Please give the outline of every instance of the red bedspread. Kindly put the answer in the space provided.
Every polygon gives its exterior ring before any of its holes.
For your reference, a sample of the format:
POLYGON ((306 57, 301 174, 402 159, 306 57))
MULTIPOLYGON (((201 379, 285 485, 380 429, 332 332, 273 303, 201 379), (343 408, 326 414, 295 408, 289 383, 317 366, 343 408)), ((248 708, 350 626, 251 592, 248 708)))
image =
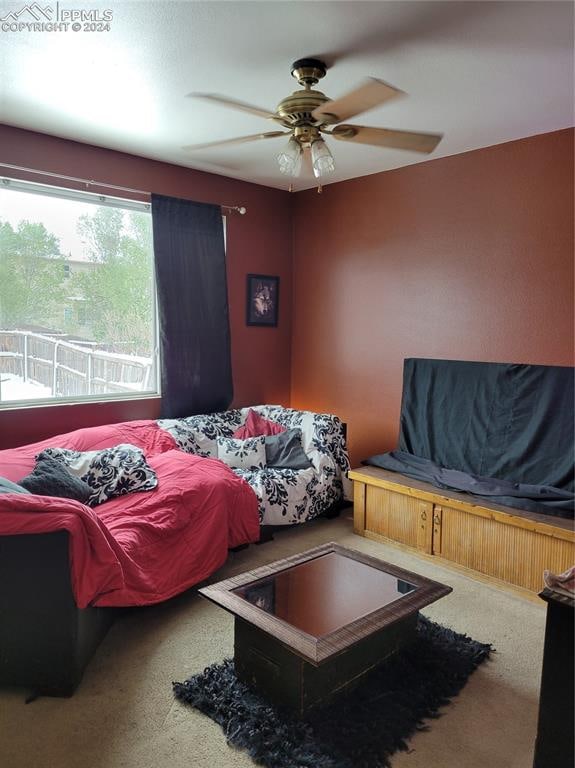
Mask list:
POLYGON ((72 585, 78 606, 123 606, 152 604, 166 599, 205 579, 225 562, 229 548, 259 540, 259 522, 256 497, 249 486, 220 461, 201 458, 178 450, 171 436, 151 421, 138 421, 79 430, 31 445, 0 452, 0 475, 17 482, 33 468, 35 455, 45 447, 65 447, 83 451, 100 449, 122 443, 132 443, 142 448, 150 465, 158 475, 158 486, 156 490, 129 494, 92 508, 68 499, 24 494, 0 494, 0 534, 38 533, 66 529, 70 534, 70 552, 72 585))

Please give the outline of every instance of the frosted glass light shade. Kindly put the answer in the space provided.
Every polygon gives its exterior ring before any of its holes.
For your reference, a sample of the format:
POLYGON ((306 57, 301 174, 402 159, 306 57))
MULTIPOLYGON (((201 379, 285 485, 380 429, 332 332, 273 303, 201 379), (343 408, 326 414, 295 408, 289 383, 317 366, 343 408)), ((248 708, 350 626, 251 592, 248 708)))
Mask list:
POLYGON ((324 139, 318 139, 312 143, 311 148, 312 165, 314 174, 317 179, 335 171, 335 163, 332 155, 329 149, 323 140, 324 139))
POLYGON ((298 176, 301 166, 301 159, 302 151, 300 145, 294 137, 291 137, 281 152, 277 156, 278 163, 281 172, 287 175, 298 176))

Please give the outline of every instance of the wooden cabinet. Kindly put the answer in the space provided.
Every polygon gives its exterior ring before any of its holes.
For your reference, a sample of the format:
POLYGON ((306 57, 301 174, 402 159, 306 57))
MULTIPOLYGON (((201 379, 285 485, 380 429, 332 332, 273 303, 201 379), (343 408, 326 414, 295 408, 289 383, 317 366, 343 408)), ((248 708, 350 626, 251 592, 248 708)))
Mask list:
POLYGON ((465 494, 440 490, 429 484, 414 480, 373 466, 350 471, 349 476, 354 482, 354 532, 370 538, 395 542, 414 549, 422 553, 532 592, 538 592, 542 586, 542 576, 545 569, 560 573, 575 563, 575 537, 571 521, 523 511, 487 502, 482 499, 465 494))

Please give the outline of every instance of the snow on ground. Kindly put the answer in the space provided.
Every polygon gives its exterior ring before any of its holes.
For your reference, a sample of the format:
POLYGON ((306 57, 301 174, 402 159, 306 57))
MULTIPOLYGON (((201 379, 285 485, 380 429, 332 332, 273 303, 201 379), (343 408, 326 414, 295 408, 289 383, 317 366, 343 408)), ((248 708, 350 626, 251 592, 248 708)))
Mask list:
MULTIPOLYGON (((50 398, 52 397, 52 389, 48 387, 32 381, 25 381, 20 377, 16 375, 8 373, 0 373, 0 402, 32 400, 50 398)), ((122 391, 131 392, 145 392, 142 383, 116 382, 110 382, 116 385, 109 390, 109 394, 121 394, 122 391)))
POLYGON ((52 396, 52 392, 51 388, 29 381, 25 381, 20 377, 13 374, 5 373, 0 373, 0 402, 23 400, 30 400, 44 398, 48 398, 52 396))

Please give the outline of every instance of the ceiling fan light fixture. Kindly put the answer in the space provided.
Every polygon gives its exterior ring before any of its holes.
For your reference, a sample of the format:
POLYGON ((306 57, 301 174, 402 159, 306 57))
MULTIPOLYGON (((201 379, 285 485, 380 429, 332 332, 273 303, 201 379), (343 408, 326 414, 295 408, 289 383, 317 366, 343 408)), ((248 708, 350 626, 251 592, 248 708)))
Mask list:
POLYGON ((283 174, 297 176, 299 173, 301 166, 301 159, 302 151, 299 143, 292 135, 282 150, 277 156, 277 160, 279 165, 280 170, 283 174))
POLYGON ((320 178, 335 171, 335 161, 328 147, 321 138, 314 141, 311 145, 311 154, 313 171, 316 178, 320 178))

